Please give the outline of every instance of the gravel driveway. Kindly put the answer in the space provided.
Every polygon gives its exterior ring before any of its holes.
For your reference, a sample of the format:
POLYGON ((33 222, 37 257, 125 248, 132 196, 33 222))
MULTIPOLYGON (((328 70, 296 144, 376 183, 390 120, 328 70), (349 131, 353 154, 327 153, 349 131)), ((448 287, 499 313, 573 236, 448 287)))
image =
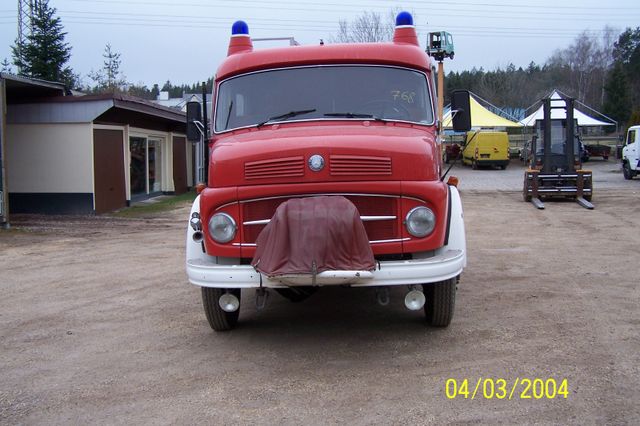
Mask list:
POLYGON ((640 386, 640 299, 638 257, 640 250, 640 180, 624 181, 612 160, 588 164, 595 172, 595 210, 589 211, 571 202, 547 203, 547 210, 539 211, 521 199, 522 166, 514 162, 506 171, 455 169, 461 180, 470 260, 459 287, 455 316, 449 329, 427 328, 422 314, 407 311, 402 305, 403 290, 395 289, 389 307, 377 306, 373 291, 336 288, 323 289, 303 303, 293 304, 273 294, 265 311, 255 311, 252 294, 246 292, 238 329, 216 335, 205 320, 198 289, 185 281, 183 238, 189 206, 154 217, 133 219, 98 217, 47 218, 24 216, 14 218, 14 229, 0 233, 0 424, 471 424, 640 424, 637 390, 640 386), (552 384, 566 380, 567 396, 536 398, 523 382, 526 378, 552 384), (498 397, 501 391, 489 392, 500 382, 514 391, 512 399, 498 397), (466 397, 460 387, 466 378, 471 389, 466 397), (481 392, 470 398, 477 383, 481 392))

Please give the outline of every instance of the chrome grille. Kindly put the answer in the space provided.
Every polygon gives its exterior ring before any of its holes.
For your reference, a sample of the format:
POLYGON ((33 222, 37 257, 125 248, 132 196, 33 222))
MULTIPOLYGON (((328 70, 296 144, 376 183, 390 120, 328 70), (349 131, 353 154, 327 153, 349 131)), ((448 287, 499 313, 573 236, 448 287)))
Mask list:
MULTIPOLYGON (((398 206, 399 198, 394 196, 380 196, 364 194, 321 194, 325 195, 341 195, 350 200, 356 207, 361 216, 369 241, 383 241, 401 238, 398 217, 398 206)), ((254 243, 260 233, 274 214, 278 206, 290 198, 299 198, 305 195, 290 197, 282 197, 244 201, 241 203, 243 227, 243 244, 254 243)), ((321 195, 319 194, 312 194, 307 196, 321 195)))

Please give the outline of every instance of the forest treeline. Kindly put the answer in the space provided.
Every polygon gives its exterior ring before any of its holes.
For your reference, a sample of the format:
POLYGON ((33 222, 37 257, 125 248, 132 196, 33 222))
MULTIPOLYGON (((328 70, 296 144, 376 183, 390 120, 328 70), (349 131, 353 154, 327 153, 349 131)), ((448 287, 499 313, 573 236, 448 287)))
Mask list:
MULTIPOLYGON (((523 68, 511 64, 503 69, 486 70, 478 68, 460 72, 449 72, 445 79, 445 104, 453 90, 461 89, 469 90, 516 118, 523 118, 527 108, 553 90, 557 89, 615 120, 623 127, 629 124, 640 124, 640 27, 626 29, 619 34, 610 27, 597 32, 584 31, 567 47, 556 51, 542 64, 531 63, 523 68)), ((91 83, 84 83, 84 79, 68 66, 72 48, 65 40, 66 33, 55 8, 49 7, 49 0, 41 0, 35 4, 30 33, 24 41, 15 43, 12 47, 13 64, 19 75, 47 80, 64 82, 68 87, 90 93, 124 93, 152 100, 162 92, 167 92, 171 98, 181 97, 186 93, 202 93, 201 82, 174 84, 169 81, 149 87, 142 83, 134 84, 128 82, 121 69, 120 53, 115 52, 108 43, 105 47, 102 66, 88 74, 91 83)), ((394 30, 393 19, 385 19, 376 12, 364 12, 352 22, 340 21, 337 34, 329 39, 331 43, 390 41, 394 30)), ((11 64, 6 58, 1 64, 2 71, 14 72, 11 64)), ((210 77, 206 79, 206 91, 211 93, 213 81, 210 77)))
POLYGON ((445 79, 446 104, 452 91, 458 89, 469 90, 516 118, 522 119, 527 108, 556 89, 605 114, 623 125, 631 119, 632 113, 635 124, 640 122, 640 27, 633 29, 629 28, 616 37, 611 29, 605 29, 603 38, 599 39, 586 32, 577 37, 571 45, 557 51, 543 64, 530 63, 526 68, 511 64, 506 67, 488 71, 481 68, 458 72, 448 72, 445 79))

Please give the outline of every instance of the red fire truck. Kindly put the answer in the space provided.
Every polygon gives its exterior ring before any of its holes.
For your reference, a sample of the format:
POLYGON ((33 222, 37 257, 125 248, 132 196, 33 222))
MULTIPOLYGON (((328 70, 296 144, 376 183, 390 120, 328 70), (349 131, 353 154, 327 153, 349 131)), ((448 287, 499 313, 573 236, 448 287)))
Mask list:
MULTIPOLYGON (((402 286, 406 308, 425 311, 429 325, 448 326, 453 315, 456 287, 466 262, 466 243, 461 200, 454 181, 444 182, 437 127, 434 74, 431 60, 419 46, 411 14, 399 13, 392 43, 326 44, 253 50, 247 24, 239 20, 233 26, 226 60, 219 67, 215 78, 208 160, 208 182, 193 204, 187 233, 186 266, 189 282, 201 287, 205 314, 213 330, 231 330, 238 322, 242 293, 255 288, 255 306, 263 308, 271 290, 298 302, 324 286, 369 287, 381 305, 389 303, 391 286, 402 286)), ((189 139, 198 138, 199 112, 187 113, 189 139)))

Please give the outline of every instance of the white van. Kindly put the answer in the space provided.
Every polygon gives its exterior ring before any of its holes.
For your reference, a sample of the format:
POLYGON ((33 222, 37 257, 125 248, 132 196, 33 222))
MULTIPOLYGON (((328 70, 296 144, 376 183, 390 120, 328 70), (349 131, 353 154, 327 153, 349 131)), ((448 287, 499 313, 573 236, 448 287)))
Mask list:
POLYGON ((631 179, 639 173, 640 169, 640 125, 630 126, 628 130, 625 145, 622 151, 623 173, 625 179, 631 179))

